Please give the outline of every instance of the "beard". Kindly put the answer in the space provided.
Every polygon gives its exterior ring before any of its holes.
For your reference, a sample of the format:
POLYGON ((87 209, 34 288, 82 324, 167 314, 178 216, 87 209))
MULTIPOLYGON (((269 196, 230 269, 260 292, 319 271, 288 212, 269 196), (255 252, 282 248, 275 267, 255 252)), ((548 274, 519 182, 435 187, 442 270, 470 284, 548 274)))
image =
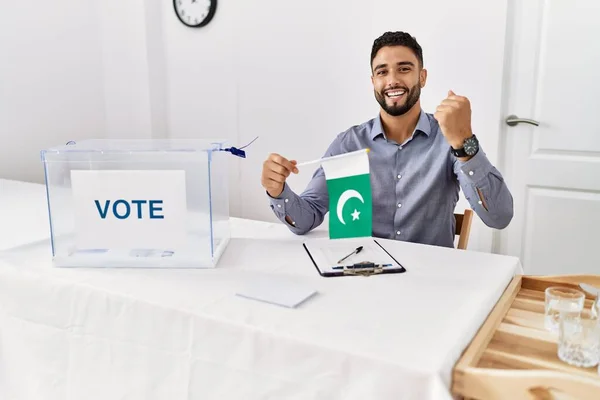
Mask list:
MULTIPOLYGON (((380 92, 374 91, 375 97, 378 102, 383 110, 387 113, 392 116, 401 116, 407 112, 416 104, 420 97, 421 88, 418 82, 413 87, 409 89, 406 87, 399 86, 390 89, 404 89, 405 93, 406 100, 403 104, 395 103, 391 107, 386 101, 386 96, 384 92, 390 90, 389 88, 385 89, 380 92)), ((393 101, 393 99, 389 99, 393 101)))

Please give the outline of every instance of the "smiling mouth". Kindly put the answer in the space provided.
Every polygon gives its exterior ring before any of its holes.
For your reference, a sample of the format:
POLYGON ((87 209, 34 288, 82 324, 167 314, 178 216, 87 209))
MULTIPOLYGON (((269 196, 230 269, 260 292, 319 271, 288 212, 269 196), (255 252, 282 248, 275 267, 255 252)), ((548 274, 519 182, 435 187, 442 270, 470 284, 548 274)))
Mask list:
POLYGON ((385 92, 386 97, 390 98, 391 99, 397 99, 403 96, 406 92, 406 90, 402 89, 393 89, 385 92))

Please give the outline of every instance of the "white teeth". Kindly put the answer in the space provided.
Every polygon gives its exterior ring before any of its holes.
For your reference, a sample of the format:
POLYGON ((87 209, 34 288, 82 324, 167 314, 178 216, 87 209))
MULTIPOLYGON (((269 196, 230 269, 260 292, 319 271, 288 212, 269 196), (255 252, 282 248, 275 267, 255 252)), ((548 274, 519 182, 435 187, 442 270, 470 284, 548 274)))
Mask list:
POLYGON ((401 91, 391 91, 386 93, 388 97, 397 97, 402 95, 406 92, 403 90, 399 90, 401 91))

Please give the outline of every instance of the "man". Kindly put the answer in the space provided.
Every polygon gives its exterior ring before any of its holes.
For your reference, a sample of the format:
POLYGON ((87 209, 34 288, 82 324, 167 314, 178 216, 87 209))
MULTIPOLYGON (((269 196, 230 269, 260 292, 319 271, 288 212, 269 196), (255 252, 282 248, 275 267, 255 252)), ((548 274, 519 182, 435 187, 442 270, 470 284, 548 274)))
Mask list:
MULTIPOLYGON (((375 97, 381 108, 379 116, 338 135, 325 152, 326 157, 370 147, 369 157, 373 206, 372 224, 373 236, 449 247, 453 247, 455 230, 454 209, 459 197, 459 187, 463 191, 472 208, 488 227, 502 229, 508 225, 513 215, 513 199, 501 175, 486 157, 471 129, 471 113, 469 100, 450 91, 431 116, 420 109, 420 91, 426 84, 427 70, 423 68, 422 49, 414 38, 403 32, 387 32, 374 41, 371 54, 372 81, 375 97)), ((329 202, 326 181, 322 168, 318 169, 304 192, 297 196, 285 182, 290 173, 298 173, 295 160, 289 160, 277 154, 271 154, 263 165, 261 182, 270 197, 271 206, 276 215, 296 234, 304 234, 321 224, 328 210, 329 202)))

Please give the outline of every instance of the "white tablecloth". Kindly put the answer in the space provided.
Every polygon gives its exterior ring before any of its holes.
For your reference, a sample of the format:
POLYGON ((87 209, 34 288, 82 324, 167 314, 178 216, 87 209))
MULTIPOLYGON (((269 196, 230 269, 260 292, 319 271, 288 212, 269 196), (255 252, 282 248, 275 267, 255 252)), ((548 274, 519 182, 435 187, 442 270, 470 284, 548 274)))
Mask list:
MULTIPOLYGON (((517 258, 383 240, 382 244, 408 269, 407 273, 367 277, 320 278, 301 245, 305 238, 292 235, 283 225, 232 218, 233 238, 215 270, 60 269, 51 267, 49 242, 43 241, 0 252, 0 399, 171 400, 208 399, 379 399, 449 399, 451 369, 515 273, 523 272, 517 258), (235 296, 235 291, 248 282, 265 276, 301 283, 318 290, 318 294, 297 308, 290 309, 235 296)), ((307 236, 324 236, 323 230, 307 236)))

